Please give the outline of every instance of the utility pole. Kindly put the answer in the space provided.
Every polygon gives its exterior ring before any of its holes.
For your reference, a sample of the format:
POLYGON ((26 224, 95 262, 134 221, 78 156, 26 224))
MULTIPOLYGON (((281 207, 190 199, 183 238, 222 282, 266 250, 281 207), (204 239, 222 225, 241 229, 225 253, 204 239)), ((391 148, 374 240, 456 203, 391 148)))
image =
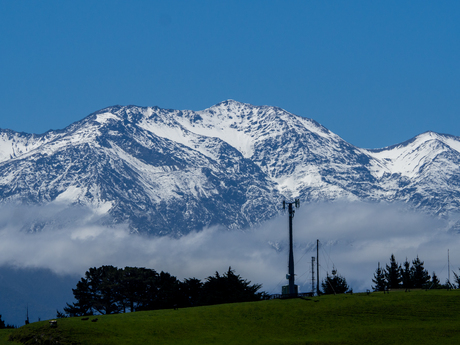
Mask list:
POLYGON ((317 296, 321 295, 320 294, 319 285, 320 285, 319 276, 319 239, 317 239, 317 261, 316 259, 317 266, 317 296))
POLYGON ((289 262, 287 278, 289 281, 289 286, 283 286, 283 295, 288 295, 291 297, 296 297, 298 292, 298 287, 295 283, 294 265, 293 244, 293 237, 292 220, 294 217, 295 211, 293 205, 297 208, 300 206, 300 200, 296 198, 295 202, 285 203, 287 202, 283 201, 283 210, 288 204, 289 218, 289 262))
POLYGON ((315 291, 315 258, 313 255, 312 260, 312 264, 311 262, 312 268, 312 291, 311 289, 312 296, 314 295, 315 291))

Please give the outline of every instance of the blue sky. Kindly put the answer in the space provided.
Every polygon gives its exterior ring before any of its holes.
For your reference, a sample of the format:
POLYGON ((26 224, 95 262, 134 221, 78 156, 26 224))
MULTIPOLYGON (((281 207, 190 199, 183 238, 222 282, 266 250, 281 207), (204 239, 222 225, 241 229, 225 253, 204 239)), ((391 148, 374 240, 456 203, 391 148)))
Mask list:
POLYGON ((0 128, 36 133, 62 128, 104 107, 117 104, 200 110, 229 98, 257 105, 279 106, 295 114, 313 118, 349 142, 360 147, 377 148, 399 143, 428 130, 460 136, 460 1, 215 1, 18 1, 0 0, 0 128))

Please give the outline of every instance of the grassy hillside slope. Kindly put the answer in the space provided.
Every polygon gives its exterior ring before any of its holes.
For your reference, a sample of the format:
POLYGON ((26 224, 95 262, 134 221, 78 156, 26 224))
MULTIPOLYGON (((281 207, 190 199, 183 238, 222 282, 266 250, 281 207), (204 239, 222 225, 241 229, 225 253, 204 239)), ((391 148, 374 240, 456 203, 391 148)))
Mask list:
POLYGON ((12 332, 14 340, 30 344, 186 344, 253 344, 397 344, 458 344, 460 340, 460 291, 435 290, 431 291, 393 292, 386 294, 380 293, 328 296, 317 297, 307 300, 300 299, 267 301, 221 305, 173 310, 163 310, 99 316, 97 322, 83 321, 79 318, 59 319, 57 328, 51 329, 47 321, 30 324, 12 332))

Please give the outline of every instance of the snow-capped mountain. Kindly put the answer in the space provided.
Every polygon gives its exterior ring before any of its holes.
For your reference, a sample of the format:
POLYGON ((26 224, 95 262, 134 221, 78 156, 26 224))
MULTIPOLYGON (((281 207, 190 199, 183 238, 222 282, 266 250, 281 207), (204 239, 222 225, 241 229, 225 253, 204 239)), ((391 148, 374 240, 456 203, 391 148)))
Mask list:
POLYGON ((364 150, 351 145, 313 120, 295 115, 276 107, 250 105, 229 100, 201 111, 168 110, 155 107, 116 106, 103 109, 59 131, 50 131, 42 135, 20 133, 0 129, 0 199, 2 203, 81 205, 90 207, 108 222, 128 222, 133 231, 177 235, 217 224, 232 228, 243 229, 275 216, 280 212, 281 200, 299 198, 305 202, 339 200, 402 201, 428 212, 443 215, 457 208, 460 189, 459 178, 460 138, 428 132, 402 144, 378 150, 364 150))
POLYGON ((372 150, 367 152, 372 158, 369 169, 380 185, 380 192, 376 195, 378 200, 385 200, 389 201, 398 200, 406 202, 414 207, 440 215, 445 215, 457 211, 460 204, 460 138, 450 135, 427 132, 403 143, 379 150, 372 150))

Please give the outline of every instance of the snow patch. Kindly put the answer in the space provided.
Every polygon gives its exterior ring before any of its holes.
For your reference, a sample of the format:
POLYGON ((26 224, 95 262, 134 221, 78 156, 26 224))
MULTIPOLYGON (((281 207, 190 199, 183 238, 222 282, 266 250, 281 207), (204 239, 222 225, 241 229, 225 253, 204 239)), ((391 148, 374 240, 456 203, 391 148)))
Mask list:
POLYGON ((105 112, 107 113, 98 114, 96 115, 96 119, 95 121, 99 122, 101 124, 103 124, 111 120, 119 121, 120 120, 119 117, 109 112, 105 112))

